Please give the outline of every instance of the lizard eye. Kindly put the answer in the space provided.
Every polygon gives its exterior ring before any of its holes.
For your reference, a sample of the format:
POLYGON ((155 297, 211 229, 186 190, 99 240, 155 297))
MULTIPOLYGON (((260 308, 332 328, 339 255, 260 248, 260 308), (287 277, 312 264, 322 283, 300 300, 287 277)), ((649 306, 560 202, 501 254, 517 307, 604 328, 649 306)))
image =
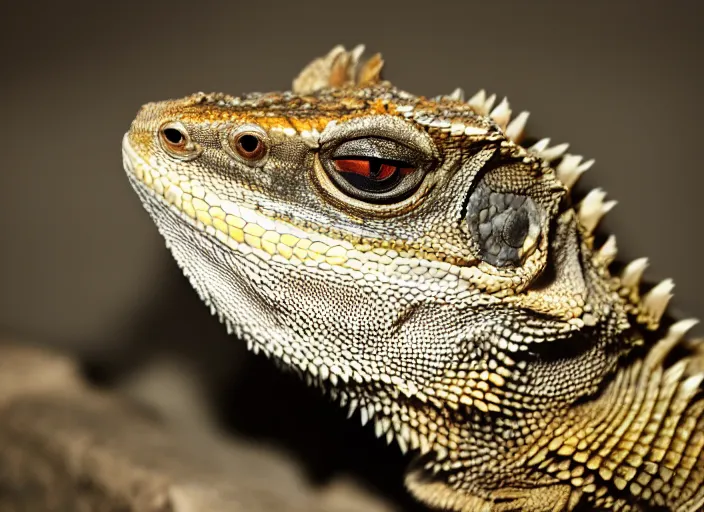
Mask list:
POLYGON ((179 122, 170 121, 163 124, 159 130, 158 135, 159 141, 164 151, 173 157, 182 160, 188 160, 197 157, 200 153, 200 147, 192 141, 185 127, 179 122))
POLYGON ((541 217, 538 205, 529 197, 525 195, 492 191, 485 183, 480 183, 472 193, 467 205, 466 219, 471 235, 477 246, 483 260, 497 267, 519 266, 537 247, 541 232, 541 217))
POLYGON ((343 193, 357 199, 372 203, 389 203, 402 200, 414 192, 424 177, 423 167, 424 163, 418 154, 408 147, 387 139, 371 137, 346 141, 336 147, 323 158, 323 165, 332 181, 343 193))

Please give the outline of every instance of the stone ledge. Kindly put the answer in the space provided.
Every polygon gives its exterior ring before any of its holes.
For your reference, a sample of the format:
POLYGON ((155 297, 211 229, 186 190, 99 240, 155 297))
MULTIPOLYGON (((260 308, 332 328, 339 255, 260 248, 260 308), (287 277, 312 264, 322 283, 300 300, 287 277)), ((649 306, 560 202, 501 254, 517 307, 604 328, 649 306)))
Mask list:
POLYGON ((391 511, 393 507, 344 479, 323 488, 308 484, 294 461, 272 449, 224 437, 216 433, 185 430, 160 418, 156 412, 131 401, 120 394, 95 390, 82 381, 73 361, 65 356, 21 345, 0 344, 0 511, 99 511, 190 512, 287 511, 374 512, 391 511))

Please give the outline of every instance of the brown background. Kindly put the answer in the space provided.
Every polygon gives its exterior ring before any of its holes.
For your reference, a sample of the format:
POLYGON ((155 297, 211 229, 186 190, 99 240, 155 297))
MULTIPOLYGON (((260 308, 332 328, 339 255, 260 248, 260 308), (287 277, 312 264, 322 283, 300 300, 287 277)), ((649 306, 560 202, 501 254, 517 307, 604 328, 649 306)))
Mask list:
MULTIPOLYGON (((128 368, 158 347, 187 354, 206 374, 227 375, 240 360, 265 372, 271 365, 243 356, 191 293, 121 170, 120 139, 143 102, 181 96, 201 90, 230 92, 286 89, 301 67, 336 44, 366 43, 368 53, 381 51, 387 62, 386 77, 405 90, 424 95, 448 93, 460 85, 470 94, 482 87, 510 98, 514 111, 530 109, 533 134, 573 143, 570 150, 598 160, 582 181, 585 186, 601 186, 620 203, 605 222, 617 235, 622 258, 651 257, 650 278, 673 277, 676 283, 676 306, 687 314, 701 316, 704 279, 701 226, 704 216, 700 135, 703 110, 702 25, 698 2, 538 2, 304 2, 171 2, 44 2, 3 4, 0 16, 0 97, 3 105, 0 126, 0 328, 24 339, 72 347, 105 367, 128 368)), ((262 416, 252 431, 283 421, 286 415, 322 414, 320 403, 313 401, 310 410, 281 405, 284 413, 262 416)), ((259 403, 277 399, 275 389, 252 400, 259 403)), ((268 384, 279 378, 276 373, 266 373, 268 384)))

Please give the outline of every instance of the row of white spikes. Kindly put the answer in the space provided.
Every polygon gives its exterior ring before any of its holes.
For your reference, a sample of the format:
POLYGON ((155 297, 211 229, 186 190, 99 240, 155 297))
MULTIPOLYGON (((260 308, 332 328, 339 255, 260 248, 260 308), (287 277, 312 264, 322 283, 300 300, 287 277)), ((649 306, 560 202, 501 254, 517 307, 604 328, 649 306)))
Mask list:
MULTIPOLYGON (((523 138, 529 112, 523 111, 511 120, 512 111, 506 96, 495 108, 496 94, 488 95, 483 88, 466 101, 477 113, 490 117, 504 132, 507 138, 518 145, 523 138)), ((583 161, 583 156, 566 153, 569 143, 563 143, 550 147, 550 138, 544 138, 537 142, 527 150, 549 163, 561 157, 561 161, 555 168, 556 176, 570 191, 582 174, 594 165, 594 159, 583 161)), ((600 187, 590 191, 577 207, 578 219, 588 235, 592 234, 603 217, 618 203, 614 200, 605 201, 606 194, 600 187)), ((649 291, 643 298, 641 302, 642 315, 658 323, 664 313, 671 298, 674 285, 672 279, 665 279, 649 291)), ((623 286, 637 292, 644 271, 648 263, 647 258, 639 258, 628 264, 622 272, 621 279, 623 286)), ((617 255, 616 239, 612 234, 598 251, 599 258, 607 264, 613 262, 617 255)), ((451 100, 464 101, 465 93, 460 87, 447 96, 451 100)))
MULTIPOLYGON (((512 110, 506 97, 494 108, 494 104, 497 97, 494 93, 488 97, 486 91, 482 89, 470 98, 467 102, 477 113, 490 117, 504 132, 507 138, 517 144, 521 142, 523 138, 527 121, 530 115, 528 111, 523 111, 511 119, 512 110)), ((563 156, 562 160, 555 170, 558 178, 570 190, 581 175, 594 164, 594 160, 583 161, 583 157, 566 153, 570 143, 562 143, 550 147, 550 138, 543 138, 527 150, 549 163, 563 156)), ((456 101, 464 101, 464 92, 460 87, 446 97, 456 101)))

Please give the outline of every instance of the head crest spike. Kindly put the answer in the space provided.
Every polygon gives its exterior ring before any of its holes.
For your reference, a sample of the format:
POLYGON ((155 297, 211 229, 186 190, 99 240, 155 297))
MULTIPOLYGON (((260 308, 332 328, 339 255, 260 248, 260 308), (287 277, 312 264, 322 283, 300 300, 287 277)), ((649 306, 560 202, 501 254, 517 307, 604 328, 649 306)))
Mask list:
POLYGON ((586 171, 596 162, 592 159, 582 163, 583 156, 577 155, 565 154, 562 160, 556 168, 556 174, 559 180, 564 184, 567 189, 571 189, 582 174, 586 171))
POLYGON ((339 88, 359 85, 363 86, 378 82, 383 65, 383 61, 380 54, 376 54, 359 69, 359 60, 366 47, 360 44, 348 52, 342 45, 337 45, 327 54, 312 61, 305 67, 293 81, 292 90, 298 94, 310 94, 325 88, 339 88))
POLYGON ((604 215, 609 211, 618 203, 614 200, 605 202, 604 199, 606 194, 601 188, 597 188, 590 191, 581 202, 578 211, 578 218, 588 234, 592 234, 604 215))
POLYGON ((616 238, 613 234, 608 237, 606 241, 599 250, 598 255, 600 260, 607 266, 611 264, 615 259, 617 255, 617 249, 616 238))
POLYGON ((681 320, 670 326, 666 335, 658 341, 648 355, 645 361, 646 367, 651 371, 661 364, 673 348, 681 341, 687 332, 700 322, 694 318, 681 320))
POLYGON ((519 144, 523 138, 524 133, 528 118, 530 114, 526 111, 523 111, 514 118, 506 127, 505 132, 506 137, 510 139, 513 143, 519 144))
POLYGON ((482 108, 482 115, 489 115, 489 113, 492 109, 496 99, 496 94, 493 94, 487 98, 482 108))
POLYGON ((358 74, 357 81, 358 86, 363 87, 375 84, 381 81, 381 75, 384 63, 383 59, 380 53, 377 53, 363 64, 358 74))
POLYGON ((624 269, 621 274, 621 285, 627 288, 637 289, 640 284, 643 274, 649 263, 647 257, 643 257, 631 261, 624 269))
POLYGON ((560 157, 565 153, 569 146, 569 143, 562 143, 545 149, 539 153, 540 157, 547 162, 550 162, 560 157))
POLYGON ((458 87, 451 93, 446 97, 451 100, 460 101, 464 101, 464 98, 465 94, 463 89, 458 87))
POLYGON ((467 103, 476 111, 481 114, 486 100, 486 92, 483 88, 470 98, 467 103))
POLYGON ((510 108, 509 103, 505 96, 500 103, 491 111, 490 116, 495 123, 503 130, 505 130, 510 119, 511 113, 512 112, 510 108))
POLYGON ((537 155, 538 155, 547 148, 550 142, 550 138, 543 138, 537 142, 532 146, 527 149, 531 152, 537 155))
POLYGON ((673 296, 672 291, 674 287, 674 283, 672 279, 665 279, 652 288, 643 298, 641 304, 641 312, 638 319, 646 323, 652 328, 656 328, 668 306, 669 302, 673 296))

